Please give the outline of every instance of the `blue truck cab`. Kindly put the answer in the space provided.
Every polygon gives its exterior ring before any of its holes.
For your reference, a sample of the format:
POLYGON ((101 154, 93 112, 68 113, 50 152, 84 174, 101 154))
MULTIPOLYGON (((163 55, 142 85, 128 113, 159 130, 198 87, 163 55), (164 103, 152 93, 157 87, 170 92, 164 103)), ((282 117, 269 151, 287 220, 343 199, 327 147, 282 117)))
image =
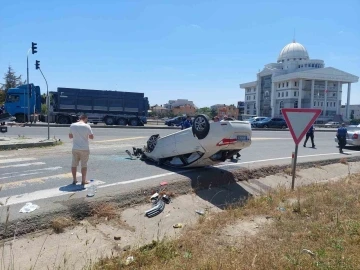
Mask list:
POLYGON ((33 84, 29 84, 29 91, 27 86, 27 84, 13 88, 9 88, 7 92, 5 103, 5 111, 16 118, 16 122, 23 122, 28 121, 28 98, 29 96, 30 110, 30 115, 37 114, 41 113, 41 100, 40 87, 33 84))

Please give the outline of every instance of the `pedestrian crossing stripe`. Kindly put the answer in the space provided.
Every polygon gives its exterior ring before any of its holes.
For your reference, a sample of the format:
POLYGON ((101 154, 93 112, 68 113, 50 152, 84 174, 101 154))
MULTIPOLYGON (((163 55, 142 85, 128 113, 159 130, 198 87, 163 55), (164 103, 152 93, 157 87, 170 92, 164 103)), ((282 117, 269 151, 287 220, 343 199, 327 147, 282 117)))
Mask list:
POLYGON ((17 162, 30 161, 38 160, 35 158, 15 158, 11 159, 2 159, 0 160, 0 164, 13 163, 17 162))

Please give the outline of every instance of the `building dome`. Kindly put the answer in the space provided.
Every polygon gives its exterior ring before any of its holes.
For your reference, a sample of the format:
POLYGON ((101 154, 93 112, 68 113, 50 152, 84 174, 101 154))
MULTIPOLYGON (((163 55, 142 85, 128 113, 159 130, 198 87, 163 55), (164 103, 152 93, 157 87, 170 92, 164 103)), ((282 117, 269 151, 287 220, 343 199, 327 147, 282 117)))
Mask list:
POLYGON ((305 47, 301 44, 294 41, 291 43, 290 43, 283 48, 280 53, 278 58, 278 62, 285 61, 287 61, 287 59, 292 60, 296 59, 297 60, 308 60, 309 58, 308 52, 307 51, 305 47))

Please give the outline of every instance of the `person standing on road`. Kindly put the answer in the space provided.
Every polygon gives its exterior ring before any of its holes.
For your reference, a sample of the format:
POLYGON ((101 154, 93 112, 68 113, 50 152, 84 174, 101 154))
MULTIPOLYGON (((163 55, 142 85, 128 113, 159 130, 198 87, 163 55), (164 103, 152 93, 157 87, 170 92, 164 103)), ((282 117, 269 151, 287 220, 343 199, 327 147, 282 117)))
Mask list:
POLYGON ((186 120, 183 121, 182 125, 182 129, 186 129, 191 127, 192 125, 191 117, 189 115, 186 119, 186 120))
POLYGON ((342 125, 337 131, 337 135, 336 135, 338 140, 339 148, 339 152, 342 153, 343 153, 343 148, 344 148, 346 144, 347 130, 345 126, 345 123, 342 123, 342 125))
POLYGON ((86 179, 87 171, 87 164, 89 157, 90 152, 89 147, 89 139, 93 139, 94 137, 92 130, 90 126, 87 122, 88 119, 86 115, 81 115, 79 121, 71 125, 70 128, 69 139, 73 139, 72 156, 72 166, 73 184, 77 183, 76 175, 79 162, 81 162, 81 167, 82 179, 81 186, 89 183, 86 179))
POLYGON ((311 138, 312 146, 312 148, 315 148, 314 139, 314 130, 315 130, 313 125, 312 125, 309 130, 308 130, 306 134, 306 138, 303 146, 306 147, 306 144, 309 138, 311 138))

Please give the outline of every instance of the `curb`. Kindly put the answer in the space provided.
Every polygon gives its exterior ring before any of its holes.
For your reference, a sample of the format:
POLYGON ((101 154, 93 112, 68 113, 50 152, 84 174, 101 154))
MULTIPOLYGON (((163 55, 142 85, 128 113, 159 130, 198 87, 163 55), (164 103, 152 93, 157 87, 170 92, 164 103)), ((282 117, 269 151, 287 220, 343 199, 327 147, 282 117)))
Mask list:
POLYGON ((29 143, 9 144, 7 145, 0 145, 0 151, 7 150, 14 150, 22 148, 31 148, 42 147, 55 146, 59 144, 58 140, 53 142, 47 142, 29 143))
MULTIPOLYGON (((121 208, 127 207, 141 203, 148 202, 150 194, 159 187, 157 182, 147 185, 146 187, 134 189, 124 192, 120 190, 114 195, 98 197, 91 201, 87 201, 82 198, 77 198, 69 200, 66 204, 67 208, 59 210, 45 212, 31 216, 29 216, 12 220, 7 224, 0 224, 0 240, 9 239, 13 237, 16 230, 18 236, 33 232, 49 229, 52 219, 59 216, 70 216, 76 220, 80 220, 87 217, 91 216, 90 206, 102 202, 112 202, 117 204, 121 208)), ((168 184, 168 188, 175 190, 178 195, 189 193, 189 179, 178 179, 173 182, 168 184)), ((333 158, 312 162, 308 161, 302 162, 298 162, 298 169, 304 169, 317 165, 321 166, 339 163, 339 158, 333 158)), ((280 171, 291 166, 290 164, 260 166, 259 168, 249 169, 255 172, 264 168, 269 168, 277 166, 280 171)), ((360 162, 360 156, 355 157, 346 158, 348 162, 360 162)), ((236 171, 249 170, 245 168, 239 168, 241 169, 229 170, 230 173, 235 173, 236 171)), ((227 185, 229 183, 222 183, 213 185, 215 187, 227 185)), ((205 187, 201 187, 199 186, 196 192, 208 189, 205 187)), ((275 175, 277 172, 267 175, 275 175)), ((245 180, 239 180, 236 182, 243 181, 247 181, 245 180)))

